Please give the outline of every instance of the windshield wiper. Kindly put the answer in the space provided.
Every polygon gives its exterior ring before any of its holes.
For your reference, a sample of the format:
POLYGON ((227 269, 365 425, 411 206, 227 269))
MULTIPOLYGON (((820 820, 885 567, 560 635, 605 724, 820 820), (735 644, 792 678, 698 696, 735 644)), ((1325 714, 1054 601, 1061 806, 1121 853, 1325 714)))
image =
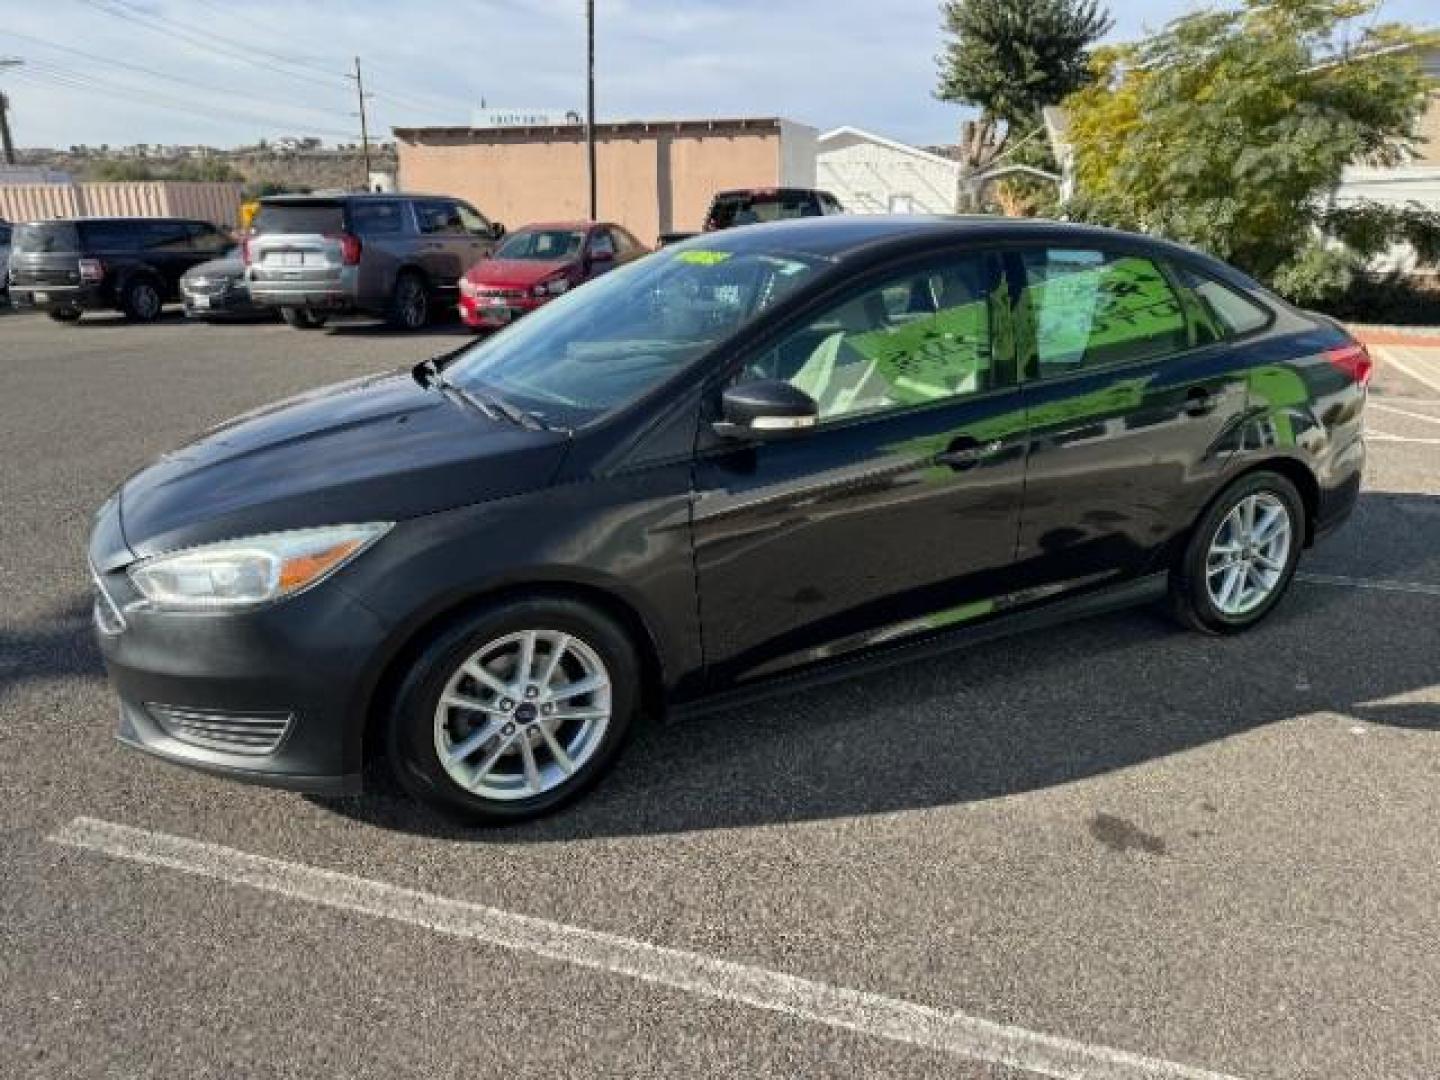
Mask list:
POLYGON ((532 430, 553 430, 539 415, 521 409, 492 390, 472 391, 477 397, 481 397, 494 409, 514 424, 532 430))

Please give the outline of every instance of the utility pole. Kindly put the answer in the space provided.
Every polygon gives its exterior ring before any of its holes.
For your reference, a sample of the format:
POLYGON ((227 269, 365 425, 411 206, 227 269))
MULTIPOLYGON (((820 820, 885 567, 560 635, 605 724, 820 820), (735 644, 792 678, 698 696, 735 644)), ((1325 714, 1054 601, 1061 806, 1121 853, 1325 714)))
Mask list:
MULTIPOLYGON (((3 151, 4 163, 11 165, 16 163, 12 136, 9 124, 9 116, 10 100, 4 92, 0 90, 0 147, 3 151)), ((24 62, 17 58, 0 58, 0 69, 19 66, 24 62)))
POLYGON ((364 186, 368 191, 371 171, 371 164, 366 107, 366 100, 367 96, 364 90, 360 59, 357 55, 354 60, 355 72, 353 76, 346 76, 355 80, 359 107, 359 116, 361 128, 364 175, 364 186))
POLYGON ((598 220, 595 130, 595 14, 594 0, 586 0, 587 36, 587 98, 586 141, 589 199, 589 219, 598 220))

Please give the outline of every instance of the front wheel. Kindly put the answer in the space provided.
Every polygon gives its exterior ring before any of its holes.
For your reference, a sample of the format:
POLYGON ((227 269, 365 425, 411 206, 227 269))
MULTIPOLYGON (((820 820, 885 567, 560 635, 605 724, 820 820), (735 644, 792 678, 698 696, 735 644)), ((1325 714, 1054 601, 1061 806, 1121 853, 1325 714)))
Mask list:
POLYGON ((508 602, 471 617, 439 637, 418 656, 398 695, 387 734, 390 763, 401 784, 414 796, 455 817, 474 823, 520 822, 553 811, 583 793, 601 777, 620 752, 638 707, 640 670, 635 650, 626 633, 600 612, 574 601, 539 598, 508 602))
POLYGON ((64 323, 78 323, 82 316, 82 310, 77 307, 73 308, 58 308, 47 311, 48 317, 53 321, 64 323))
POLYGON ((317 330, 323 328, 327 321, 326 316, 303 308, 281 308, 281 315, 286 324, 293 328, 305 330, 317 330))
POLYGON ((1289 479, 1275 473, 1259 472, 1245 476, 1223 492, 1201 518, 1179 564, 1171 571, 1170 606, 1180 621, 1193 628, 1211 634, 1235 634, 1256 625, 1276 606, 1292 581, 1304 541, 1306 515, 1300 495, 1289 479))

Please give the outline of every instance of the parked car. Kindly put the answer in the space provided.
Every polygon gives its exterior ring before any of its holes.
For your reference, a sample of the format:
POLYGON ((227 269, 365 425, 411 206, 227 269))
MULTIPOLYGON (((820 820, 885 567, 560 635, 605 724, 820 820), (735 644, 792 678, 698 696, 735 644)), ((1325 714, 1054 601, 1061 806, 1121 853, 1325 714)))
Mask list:
MULTIPOLYGON (((738 226, 798 218, 841 214, 845 212, 838 199, 828 192, 810 188, 769 187, 729 190, 716 193, 704 220, 703 231, 716 231, 738 226)), ((669 232, 660 236, 660 247, 691 238, 695 233, 669 232)))
POLYGON ((276 311, 255 304, 251 299, 240 246, 234 245, 219 257, 191 268, 182 276, 180 288, 187 317, 202 320, 246 318, 274 318, 276 311))
POLYGON ((288 324, 301 329, 318 329, 333 315, 368 314, 382 316, 394 327, 413 330, 425 326, 438 305, 454 305, 460 278, 469 266, 490 252, 505 230, 463 201, 446 196, 367 194, 283 196, 262 199, 243 249, 251 295, 256 304, 277 308, 288 324))
POLYGON ((12 227, 9 222, 0 218, 0 295, 5 295, 8 299, 9 277, 9 259, 11 247, 12 227))
POLYGON ((242 417, 132 476, 99 511, 90 543, 100 647, 121 703, 120 739, 166 759, 253 781, 310 791, 355 792, 366 756, 381 750, 408 791, 468 820, 518 820, 554 809, 593 784, 613 761, 642 711, 738 700, 902 658, 1161 596, 1185 624, 1213 635, 1246 631, 1276 608, 1306 547, 1342 522, 1355 506, 1365 453, 1363 418, 1371 366, 1366 350, 1331 320, 1296 309, 1226 265, 1174 244, 1097 228, 1035 221, 846 216, 738 229, 667 249, 565 296, 501 333, 406 371, 351 382, 242 417))
POLYGON ((87 310, 119 310, 135 322, 150 322, 161 316, 165 304, 179 299, 179 280, 189 268, 216 257, 234 242, 210 222, 175 218, 96 217, 19 223, 12 232, 11 291, 14 303, 44 310, 54 321, 77 322, 87 310))
POLYGON ((537 308, 566 291, 648 253, 648 249, 623 228, 615 224, 579 221, 530 225, 509 234, 491 255, 473 265, 459 281, 460 313, 465 324, 476 329, 495 328, 537 308))

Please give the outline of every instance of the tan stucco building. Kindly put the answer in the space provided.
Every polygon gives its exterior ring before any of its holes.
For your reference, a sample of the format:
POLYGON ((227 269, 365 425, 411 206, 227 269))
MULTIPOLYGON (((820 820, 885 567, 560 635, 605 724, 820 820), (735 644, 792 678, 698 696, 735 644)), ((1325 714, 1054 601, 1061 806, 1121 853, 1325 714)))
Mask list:
MULTIPOLYGON (((698 230, 713 193, 724 188, 777 185, 814 187, 817 130, 782 118, 620 122, 596 125, 598 217, 621 224, 646 243, 653 243, 661 232, 698 230)), ((467 199, 488 216, 513 228, 534 221, 586 218, 589 212, 584 127, 573 124, 526 127, 395 128, 401 190, 449 194, 467 199)))

